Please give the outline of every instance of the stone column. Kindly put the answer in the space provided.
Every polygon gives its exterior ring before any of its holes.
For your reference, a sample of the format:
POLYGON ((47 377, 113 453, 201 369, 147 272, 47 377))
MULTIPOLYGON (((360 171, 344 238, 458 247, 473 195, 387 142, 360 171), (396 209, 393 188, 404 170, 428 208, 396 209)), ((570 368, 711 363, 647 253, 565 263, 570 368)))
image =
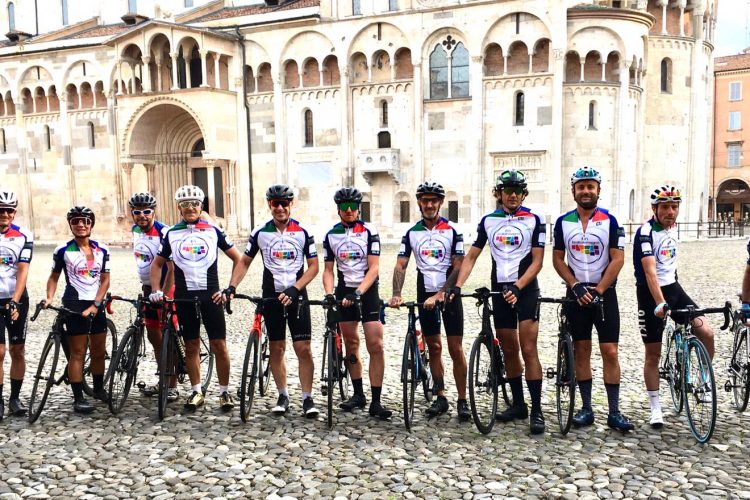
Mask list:
POLYGON ((354 155, 352 150, 353 146, 352 137, 352 123, 350 114, 351 102, 351 92, 349 80, 349 69, 346 61, 342 61, 343 65, 339 65, 340 79, 340 92, 339 105, 340 109, 341 163, 342 184, 347 185, 353 185, 355 172, 356 168, 353 164, 354 155))
POLYGON ((668 0, 657 0, 657 5, 662 7, 662 26, 661 35, 668 35, 667 28, 667 16, 668 0))
POLYGON ((533 55, 534 54, 530 53, 529 54, 528 72, 529 74, 533 73, 533 55))
POLYGON ((396 67, 395 62, 392 58, 391 60, 390 69, 391 77, 391 81, 395 81, 396 79, 396 67))
POLYGON ((150 66, 151 56, 142 56, 141 60, 142 60, 143 83, 143 88, 144 92, 152 92, 153 88, 151 78, 150 66))
POLYGON ((585 59, 580 62, 580 82, 584 82, 585 80, 585 59))
POLYGON ((485 205, 486 177, 484 142, 484 113, 485 103, 483 73, 483 56, 472 56, 470 62, 470 69, 471 116, 467 146, 468 150, 475 152, 471 161, 476 164, 471 175, 472 181, 472 190, 475 194, 471 206, 471 221, 477 220, 487 211, 485 205))
POLYGON ((509 73, 507 71, 508 69, 508 57, 509 56, 505 55, 503 57, 503 76, 505 76, 509 73))
POLYGON ((629 196, 629 191, 626 187, 628 183, 626 179, 626 173, 628 169, 627 160, 627 152, 635 145, 633 128, 627 126, 630 115, 629 106, 629 65, 625 62, 620 62, 620 75, 619 90, 617 99, 615 129, 613 134, 615 146, 612 187, 615 191, 612 195, 612 209, 617 217, 621 220, 625 220, 628 214, 629 196))
POLYGON ((216 198, 215 183, 214 172, 216 161, 215 159, 204 159, 203 162, 204 165, 207 170, 208 196, 209 201, 208 206, 208 210, 209 214, 213 217, 217 217, 216 211, 216 207, 215 202, 216 198))
POLYGON ((207 80, 207 59, 208 51, 204 50, 200 50, 201 65, 202 79, 200 87, 204 88, 209 87, 207 80))
POLYGON ((113 91, 109 93, 107 101, 107 107, 108 127, 107 131, 109 148, 110 152, 117 198, 116 203, 116 209, 118 215, 124 214, 124 195, 122 181, 120 173, 120 163, 119 150, 117 136, 115 105, 116 98, 113 91))
POLYGON ((321 86, 321 88, 324 84, 324 76, 323 78, 324 72, 323 74, 322 60, 319 66, 319 86, 321 86))
POLYGON ((157 76, 157 91, 160 92, 164 90, 163 88, 162 81, 162 60, 159 56, 155 60, 157 76))
POLYGON ((214 88, 219 89, 221 88, 220 67, 220 54, 214 52, 214 88))
POLYGON ((134 163, 130 160, 121 160, 121 166, 122 170, 125 175, 125 194, 127 198, 133 194, 132 183, 132 171, 134 167, 134 163))
POLYGON ((601 62, 601 80, 602 82, 606 82, 606 61, 602 61, 604 62, 601 62))
POLYGON ((190 52, 186 55, 188 56, 184 56, 185 68, 186 88, 192 88, 192 81, 190 64, 192 60, 190 52))
MULTIPOLYGON (((422 66, 423 62, 420 58, 413 61, 413 112, 412 123, 414 138, 413 150, 414 166, 414 180, 419 181, 425 178, 426 173, 426 169, 424 161, 424 133, 426 125, 424 118, 424 88, 425 82, 422 75, 422 66)), ((404 176, 403 170, 401 175, 404 176)))
POLYGON ((76 203, 75 188, 75 181, 74 172, 72 164, 70 128, 67 100, 67 96, 64 94, 59 96, 60 106, 60 116, 61 138, 63 153, 63 163, 67 176, 67 189, 69 197, 68 204, 73 207, 76 203))
POLYGON ((179 87, 178 81, 177 60, 178 54, 175 52, 171 52, 170 55, 172 62, 172 83, 171 90, 177 90, 179 87))
MULTIPOLYGON (((117 91, 117 95, 123 95, 123 91, 122 87, 124 82, 123 83, 122 70, 122 59, 121 59, 117 61, 118 80, 117 91)), ((80 108, 80 102, 79 104, 79 110, 80 108)), ((79 94, 80 96, 80 92, 79 90, 79 94)))
POLYGON ((286 162, 287 138, 286 132, 285 107, 284 95, 282 89, 282 76, 280 72, 276 72, 273 76, 274 103, 274 112, 275 122, 274 127, 275 133, 276 155, 276 183, 284 183, 288 177, 288 166, 286 162))
POLYGON ((17 146, 18 152, 18 171, 20 183, 19 203, 20 215, 25 225, 36 233, 35 224, 33 196, 28 170, 27 135, 24 118, 22 100, 19 95, 12 95, 14 102, 20 103, 16 107, 17 146))

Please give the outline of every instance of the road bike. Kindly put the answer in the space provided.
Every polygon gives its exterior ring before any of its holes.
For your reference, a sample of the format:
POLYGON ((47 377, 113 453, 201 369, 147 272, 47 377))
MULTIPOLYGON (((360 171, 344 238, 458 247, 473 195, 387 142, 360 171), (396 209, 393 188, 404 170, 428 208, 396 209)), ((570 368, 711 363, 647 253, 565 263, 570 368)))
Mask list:
POLYGON ((141 295, 134 299, 130 299, 115 295, 109 295, 106 302, 108 314, 113 314, 111 306, 114 301, 121 301, 132 305, 135 310, 135 316, 124 332, 110 364, 110 368, 108 388, 109 395, 108 406, 111 413, 116 414, 121 411, 127 399, 137 375, 140 360, 146 355, 145 328, 145 309, 148 305, 148 300, 141 295))
POLYGON ((732 355, 727 367, 729 378, 725 384, 725 391, 732 392, 734 405, 739 412, 744 412, 747 407, 750 394, 750 331, 740 310, 734 310, 732 314, 732 324, 731 329, 733 333, 732 355))

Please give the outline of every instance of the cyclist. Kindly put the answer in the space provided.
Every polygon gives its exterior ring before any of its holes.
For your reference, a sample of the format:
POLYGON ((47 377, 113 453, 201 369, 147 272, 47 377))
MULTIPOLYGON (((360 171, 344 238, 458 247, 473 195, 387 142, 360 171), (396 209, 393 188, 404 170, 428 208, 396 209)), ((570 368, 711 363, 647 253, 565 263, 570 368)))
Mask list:
MULTIPOLYGON (((232 242, 221 229, 201 218, 204 193, 198 186, 185 185, 177 189, 175 198, 181 217, 181 221, 169 229, 163 239, 158 253, 151 266, 150 275, 152 290, 150 301, 158 303, 164 300, 164 292, 161 287, 162 269, 171 257, 174 263, 175 298, 184 299, 199 298, 201 318, 208 334, 211 348, 216 360, 219 385, 219 403, 222 410, 229 411, 234 407, 234 401, 228 390, 230 367, 230 361, 226 343, 226 326, 222 306, 222 296, 219 290, 218 267, 218 251, 222 250, 233 262, 233 269, 239 263, 241 255, 232 242)), ((176 311, 185 341, 186 366, 193 391, 186 401, 185 408, 193 411, 204 404, 200 374, 200 324, 192 304, 185 302, 177 302, 176 311)))
POLYGON ((3 386, 4 376, 3 365, 6 351, 5 336, 7 331, 11 358, 10 377, 11 390, 9 402, 10 415, 23 415, 27 410, 19 398, 25 372, 25 338, 29 299, 26 287, 28 272, 33 250, 33 235, 29 229, 13 224, 17 211, 18 201, 16 195, 9 191, 0 191, 0 309, 2 313, 0 317, 0 421, 4 414, 3 386))
MULTIPOLYGON (((444 385, 444 367, 441 356, 442 346, 440 331, 440 310, 435 306, 444 301, 444 288, 447 282, 454 281, 464 257, 463 238, 447 219, 438 216, 445 197, 445 191, 442 185, 432 182, 424 182, 417 187, 416 198, 423 219, 406 232, 402 240, 397 262, 393 272, 393 296, 388 303, 392 307, 397 307, 403 303, 401 295, 410 256, 414 253, 417 269, 417 300, 426 304, 419 308, 420 325, 430 353, 430 367, 437 396, 426 413, 431 418, 447 413, 448 405, 444 385)), ((462 345, 463 333, 463 311, 461 301, 453 301, 445 305, 442 313, 450 355, 453 362, 453 372, 458 395, 457 409, 459 420, 468 420, 471 415, 466 399, 466 379, 467 365, 462 345)))
POLYGON ((67 344, 69 349, 68 376, 74 395, 74 411, 80 413, 90 413, 95 409, 83 395, 83 363, 86 350, 89 342, 94 398, 107 402, 108 396, 103 384, 105 364, 106 344, 106 318, 102 302, 110 285, 109 250, 106 245, 90 238, 96 221, 94 212, 90 208, 82 206, 75 206, 67 212, 67 220, 74 238, 66 243, 59 246, 53 251, 53 267, 47 283, 45 307, 52 303, 61 272, 65 273, 66 285, 62 301, 64 307, 79 312, 81 316, 68 316, 65 321, 67 344))
MULTIPOLYGON (((681 309, 690 305, 697 306, 683 289, 677 280, 678 234, 676 223, 681 201, 681 192, 672 186, 661 186, 651 194, 651 201, 653 216, 638 229, 635 235, 633 251, 640 332, 645 348, 644 379, 650 403, 651 412, 650 423, 653 428, 660 428, 664 424, 659 398, 659 364, 664 323, 663 319, 670 309, 681 309)), ((692 320, 693 331, 707 349, 710 359, 714 356, 714 336, 706 318, 702 316, 692 320)), ((673 318, 678 322, 684 320, 683 316, 674 314, 673 318)))
POLYGON ((232 274, 230 284, 224 292, 230 300, 255 257, 260 251, 263 268, 262 297, 278 298, 278 302, 272 302, 266 305, 263 312, 270 342, 270 365, 279 394, 276 406, 271 411, 276 415, 284 415, 288 409, 289 403, 285 357, 286 342, 285 335, 287 324, 291 333, 293 346, 299 362, 299 374, 302 391, 302 413, 309 418, 315 418, 319 414, 312 397, 314 366, 311 348, 311 324, 309 304, 305 303, 299 304, 299 298, 307 299, 306 287, 318 273, 319 265, 313 236, 290 216, 294 201, 294 192, 288 185, 278 184, 269 187, 265 195, 273 219, 252 231, 244 255, 232 274), (303 269, 306 261, 307 269, 303 269))
POLYGON ((537 278, 543 264, 546 229, 544 218, 521 205, 528 194, 526 178, 523 172, 511 169, 502 172, 497 179, 493 192, 498 202, 498 208, 481 219, 477 231, 477 238, 465 258, 456 282, 458 289, 466 282, 481 252, 489 241, 493 261, 491 281, 493 291, 503 291, 503 296, 492 296, 494 324, 501 343, 506 362, 506 371, 512 394, 513 404, 495 417, 502 422, 529 418, 530 432, 537 435, 545 431, 545 423, 541 406, 542 370, 537 351, 538 321, 536 312, 539 289, 537 278), (526 382, 532 404, 530 416, 523 394, 521 352, 526 366, 526 382))
POLYGON ((369 408, 370 416, 385 420, 390 418, 393 413, 382 405, 381 398, 385 361, 383 346, 383 326, 380 320, 380 301, 378 291, 380 241, 376 227, 358 219, 362 193, 354 187, 345 187, 338 190, 334 196, 340 221, 327 233, 323 242, 325 266, 323 276, 323 285, 327 300, 334 301, 334 262, 336 263, 338 278, 335 290, 335 299, 342 301, 340 328, 344 339, 354 391, 353 396, 339 405, 346 411, 364 407, 367 403, 362 384, 362 366, 359 354, 358 322, 362 320, 367 350, 370 356, 369 374, 372 398, 369 408))
POLYGON ((596 169, 584 165, 571 175, 571 191, 577 207, 559 217, 554 228, 553 266, 568 287, 567 297, 576 299, 577 303, 566 306, 573 337, 576 373, 582 401, 582 407, 573 418, 573 424, 578 427, 592 425, 595 419, 591 404, 592 381, 591 360, 591 329, 596 326, 603 365, 604 382, 608 398, 609 412, 607 423, 610 428, 622 431, 631 431, 635 426, 619 411, 620 367, 618 357, 618 346, 620 329, 619 308, 615 286, 618 275, 624 263, 624 230, 613 215, 597 205, 601 187, 601 176, 596 169), (603 310, 593 306, 603 299, 603 310))
MULTIPOLYGON (((131 230, 134 238, 133 250, 137 271, 142 284, 143 297, 149 297, 152 291, 150 276, 150 266, 169 227, 156 220, 156 199, 149 192, 139 192, 132 195, 128 202, 134 224, 131 230)), ((161 340, 160 309, 149 304, 145 309, 145 325, 149 341, 152 345, 157 362, 160 354, 161 340)), ((162 290, 172 290, 173 280, 173 262, 168 262, 162 273, 162 290)), ((178 399, 179 393, 175 385, 168 390, 168 401, 174 401, 178 399)), ((144 392, 149 395, 158 393, 158 385, 154 384, 145 388, 144 392)))

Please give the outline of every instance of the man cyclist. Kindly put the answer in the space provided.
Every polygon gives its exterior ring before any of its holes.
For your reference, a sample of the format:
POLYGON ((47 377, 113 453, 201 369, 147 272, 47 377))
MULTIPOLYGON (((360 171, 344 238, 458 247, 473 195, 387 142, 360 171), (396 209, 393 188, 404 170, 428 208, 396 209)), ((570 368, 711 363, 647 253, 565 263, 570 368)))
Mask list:
POLYGON ((4 414, 3 388, 4 374, 3 368, 6 351, 6 331, 8 336, 11 359, 10 376, 11 389, 9 402, 10 415, 23 415, 27 410, 19 398, 25 372, 25 341, 29 299, 26 287, 28 272, 33 250, 33 235, 29 229, 13 224, 17 211, 18 201, 16 195, 9 191, 0 191, 0 312, 0 385, 0 421, 4 414))
POLYGON ((525 177, 521 171, 511 169, 502 172, 498 178, 493 192, 499 207, 493 212, 483 217, 478 226, 476 239, 465 258, 456 282, 459 291, 468 278, 485 245, 489 242, 493 261, 491 280, 492 291, 503 291, 503 296, 492 296, 494 325, 505 356, 507 375, 512 394, 513 404, 495 417, 502 422, 529 418, 530 432, 534 434, 544 433, 545 423, 541 406, 542 370, 537 351, 538 321, 536 312, 539 287, 537 278, 543 264, 546 229, 544 218, 521 205, 528 193, 525 177), (530 416, 523 395, 521 353, 526 367, 526 384, 531 398, 531 412, 530 416))
MULTIPOLYGON (((226 328, 218 277, 218 251, 222 250, 233 262, 233 269, 238 265, 241 255, 232 242, 221 229, 201 218, 202 206, 205 195, 198 186, 186 185, 176 189, 175 198, 181 217, 181 221, 169 229, 163 239, 158 253, 151 266, 150 279, 152 290, 150 301, 158 303, 164 300, 162 285, 162 268, 171 258, 174 263, 175 299, 191 299, 198 296, 200 303, 200 318, 205 326, 216 362, 219 386, 219 402, 222 409, 229 412, 234 406, 234 400, 228 390, 230 367, 230 359, 226 344, 226 328)), ((192 389, 184 408, 193 411, 204 404, 200 374, 200 323, 192 304, 185 302, 177 302, 176 309, 185 342, 186 365, 192 389)))
POLYGON ((106 317, 102 304, 110 284, 109 251, 107 246, 90 238, 95 222, 95 214, 89 207, 75 206, 68 211, 67 220, 74 239, 57 247, 53 253, 53 267, 47 283, 45 307, 52 303, 61 272, 65 273, 66 285, 62 301, 63 306, 80 313, 80 316, 67 316, 65 320, 65 333, 69 351, 69 358, 67 367, 68 377, 74 396, 74 411, 80 413, 90 413, 95 409, 83 396, 83 365, 87 346, 90 351, 94 398, 107 402, 108 395, 103 385, 106 349, 106 317))
POLYGON ((307 299, 306 287, 318 273, 319 265, 313 236, 290 216, 294 201, 294 192, 288 185, 278 184, 269 187, 265 196, 273 218, 252 232, 244 254, 233 272, 229 285, 224 294, 231 299, 253 260, 260 252, 263 268, 262 295, 266 298, 279 298, 265 305, 263 313, 270 342, 270 366, 279 394, 277 403, 271 412, 277 415, 285 414, 289 405, 285 357, 287 324, 291 333, 293 346, 299 362, 299 374, 302 391, 302 406, 304 417, 316 418, 319 413, 311 396, 314 373, 314 365, 311 348, 311 324, 309 304, 303 301, 298 307, 299 299, 307 299))
MULTIPOLYGON (((445 197, 444 187, 434 182, 424 182, 417 187, 416 198, 423 219, 406 232, 402 240, 397 262, 393 272, 393 295, 388 306, 397 307, 404 303, 401 295, 410 256, 414 253, 417 269, 417 301, 425 304, 419 308, 419 318, 422 331, 429 349, 430 359, 430 369, 437 395, 427 412, 428 417, 436 417, 447 412, 449 405, 445 395, 444 376, 444 367, 441 356, 442 346, 440 331, 441 316, 437 304, 444 301, 444 289, 447 282, 454 282, 464 257, 463 238, 447 219, 438 216, 445 197)), ((458 395, 457 409, 459 420, 468 420, 471 415, 466 399, 466 379, 467 365, 462 345, 463 333, 463 312, 461 300, 446 303, 442 312, 450 355, 453 362, 453 372, 458 395)))
MULTIPOLYGON (((132 195, 128 202, 134 224, 131 230, 133 237, 133 251, 137 272, 142 284, 142 295, 147 298, 152 292, 150 273, 151 264, 158 252, 160 246, 168 227, 156 219, 156 208, 157 202, 154 196, 147 192, 139 192, 132 195)), ((145 308, 145 325, 148 339, 154 350, 155 357, 158 363, 160 353, 162 337, 160 319, 160 308, 148 304, 145 308)), ((173 265, 171 261, 162 270, 161 289, 171 292, 173 283, 173 265)), ((176 387, 170 387, 168 394, 168 401, 174 401, 178 399, 179 393, 176 387)), ((154 384, 145 388, 144 392, 148 395, 158 393, 158 385, 154 384)))
POLYGON ((383 346, 383 326, 380 320, 380 300, 378 292, 380 241, 377 228, 358 219, 362 195, 355 187, 345 187, 338 190, 334 196, 340 221, 327 233, 323 242, 325 266, 323 276, 323 287, 328 301, 338 300, 342 301, 340 328, 344 339, 354 392, 350 399, 341 403, 340 407, 347 411, 364 407, 367 403, 362 384, 362 366, 359 353, 358 321, 363 323, 366 346, 370 357, 369 373, 372 399, 369 408, 370 416, 385 420, 390 418, 393 413, 382 405, 381 398, 385 361, 383 346), (336 266, 338 278, 334 295, 334 262, 336 266))
POLYGON ((620 324, 618 300, 615 287, 617 277, 624 263, 624 230, 613 215, 606 210, 597 206, 600 192, 601 177, 598 171, 585 165, 571 175, 571 191, 577 207, 559 217, 554 228, 553 266, 568 287, 567 296, 576 299, 576 303, 566 305, 566 313, 572 331, 577 378, 583 406, 573 418, 573 424, 577 427, 593 425, 594 415, 591 403, 592 382, 591 359, 591 341, 592 327, 596 326, 603 365, 603 373, 609 408, 607 424, 612 430, 629 431, 635 427, 619 410, 620 369, 618 357, 618 348, 620 324), (603 300, 603 308, 595 306, 603 300))
MULTIPOLYGON (((644 379, 651 407, 650 425, 658 429, 664 424, 659 398, 659 363, 665 314, 670 314, 670 309, 681 309, 691 305, 698 307, 682 288, 677 278, 678 234, 676 223, 681 201, 681 192, 672 186, 660 186, 651 195, 651 201, 653 216, 638 229, 635 235, 633 250, 638 308, 639 327, 645 350, 644 379)), ((705 316, 700 316, 692 320, 693 331, 707 349, 710 359, 714 356, 714 335, 705 316)), ((684 321, 683 315, 671 314, 676 322, 684 321)))

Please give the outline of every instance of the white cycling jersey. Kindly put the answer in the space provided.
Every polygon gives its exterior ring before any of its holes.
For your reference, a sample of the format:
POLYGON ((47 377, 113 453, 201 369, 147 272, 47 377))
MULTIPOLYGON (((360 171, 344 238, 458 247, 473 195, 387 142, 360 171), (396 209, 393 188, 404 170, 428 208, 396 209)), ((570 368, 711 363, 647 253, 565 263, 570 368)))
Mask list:
POLYGON ((457 232, 447 219, 440 217, 432 229, 427 229, 423 219, 409 229, 402 239, 400 250, 398 256, 408 258, 414 253, 418 274, 417 286, 421 290, 432 293, 438 292, 443 287, 448 276, 452 270, 453 256, 464 256, 463 235, 457 232))
POLYGON ((369 268, 368 259, 369 255, 380 255, 380 239, 376 228, 372 224, 357 220, 350 227, 338 222, 327 234, 323 242, 325 262, 336 262, 338 277, 338 286, 357 287, 363 280, 369 268))
POLYGON ((642 286, 647 284, 642 262, 643 257, 654 257, 656 262, 656 271, 658 282, 661 287, 677 282, 677 262, 678 234, 676 225, 670 228, 665 228, 652 217, 638 229, 635 236, 633 251, 636 285, 642 286))
POLYGON ((5 232, 0 234, 0 299, 5 299, 12 298, 15 292, 16 286, 16 279, 19 263, 30 263, 33 251, 33 235, 31 231, 25 228, 11 224, 5 232))
POLYGON ((150 275, 150 269, 153 259, 158 253, 161 243, 169 228, 158 221, 154 221, 152 227, 146 232, 137 225, 133 225, 132 232, 134 240, 133 247, 133 252, 139 277, 143 286, 151 286, 150 275))
POLYGON ((86 254, 80 249, 75 240, 70 241, 57 247, 53 253, 53 266, 52 271, 57 273, 64 272, 66 280, 66 287, 62 299, 64 303, 73 300, 84 300, 88 301, 95 300, 100 284, 101 274, 110 272, 109 264, 110 254, 107 246, 94 240, 88 240, 93 256, 93 260, 87 260, 86 254))

